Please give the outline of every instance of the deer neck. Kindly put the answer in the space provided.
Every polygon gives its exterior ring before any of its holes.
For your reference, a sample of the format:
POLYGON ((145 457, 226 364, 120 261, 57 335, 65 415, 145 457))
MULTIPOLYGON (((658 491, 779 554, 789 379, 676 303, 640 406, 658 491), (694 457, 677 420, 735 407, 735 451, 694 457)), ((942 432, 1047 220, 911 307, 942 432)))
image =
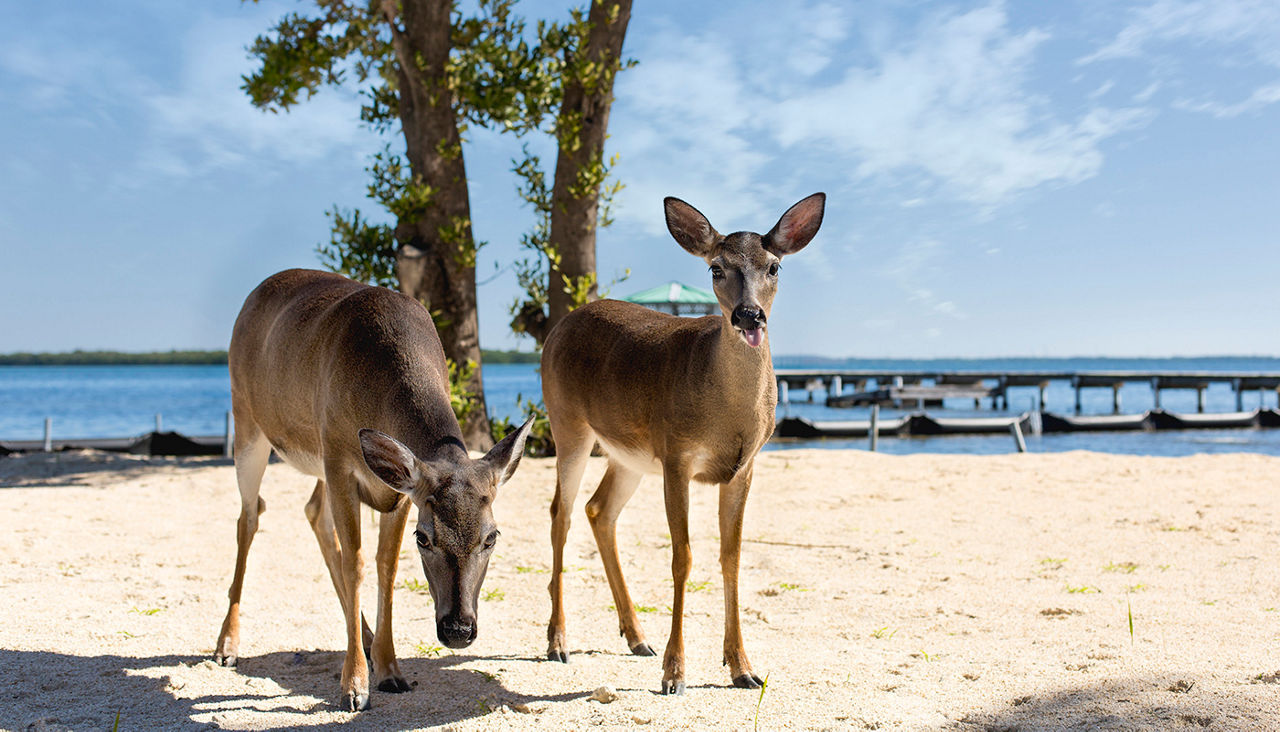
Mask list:
POLYGON ((725 386, 733 390, 744 390, 753 396, 758 395, 763 385, 772 383, 773 374, 769 335, 766 329, 764 340, 758 348, 748 345, 732 325, 727 316, 722 316, 710 361, 714 369, 720 376, 725 386))

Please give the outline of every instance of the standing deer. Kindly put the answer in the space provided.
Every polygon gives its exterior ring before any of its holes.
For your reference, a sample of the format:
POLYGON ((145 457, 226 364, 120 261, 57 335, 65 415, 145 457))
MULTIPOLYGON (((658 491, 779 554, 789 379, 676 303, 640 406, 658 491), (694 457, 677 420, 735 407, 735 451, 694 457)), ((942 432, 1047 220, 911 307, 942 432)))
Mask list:
POLYGON ((725 606, 724 658, 736 687, 759 688, 762 683, 749 665, 740 630, 737 583, 744 507, 751 483, 754 458, 774 430, 776 394, 766 323, 777 288, 780 258, 802 250, 817 233, 822 220, 826 195, 817 192, 791 207, 765 236, 744 231, 722 237, 699 211, 677 198, 664 201, 668 230, 683 248, 707 262, 722 315, 690 319, 660 313, 632 303, 604 300, 589 303, 567 316, 550 333, 541 356, 543 393, 557 450, 557 486, 551 509, 553 558, 548 658, 568 662, 562 592, 563 551, 573 505, 592 446, 598 440, 608 457, 606 473, 586 507, 618 613, 621 631, 634 655, 655 655, 645 640, 620 567, 616 541, 616 519, 645 473, 660 473, 672 545, 674 592, 671 632, 664 654, 662 692, 681 695, 685 687, 683 631, 684 592, 691 565, 688 525, 689 480, 719 484, 719 522, 725 606))
POLYGON ((239 654, 239 609, 247 554, 264 507, 258 491, 272 449, 294 468, 319 479, 304 510, 318 541, 345 616, 347 648, 341 676, 342 700, 351 711, 369 708, 370 664, 377 689, 394 693, 411 690, 396 661, 391 630, 392 588, 410 504, 418 506, 416 539, 436 611, 437 637, 449 648, 467 647, 477 637, 477 598, 498 533, 490 507, 497 488, 511 477, 519 462, 532 421, 513 432, 477 461, 468 456, 450 401, 447 366, 435 327, 425 307, 401 293, 361 284, 332 273, 290 269, 268 278, 249 295, 234 326, 229 355, 235 434, 235 470, 241 498, 236 566, 229 594, 230 605, 216 644, 215 662, 234 667, 239 654), (376 558, 379 590, 376 633, 371 632, 360 610, 360 587, 364 573, 359 512, 361 502, 381 512, 376 558))

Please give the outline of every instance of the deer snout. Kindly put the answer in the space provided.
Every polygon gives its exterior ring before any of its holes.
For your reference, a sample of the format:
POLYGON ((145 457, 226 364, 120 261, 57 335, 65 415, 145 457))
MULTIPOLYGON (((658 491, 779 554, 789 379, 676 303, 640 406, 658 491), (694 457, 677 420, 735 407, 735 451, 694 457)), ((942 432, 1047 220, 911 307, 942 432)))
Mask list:
POLYGON ((766 320, 766 316, 761 308, 754 306, 740 305, 733 310, 731 317, 731 324, 736 328, 743 330, 755 330, 764 326, 766 320))
POLYGON ((476 638, 478 631, 478 626, 475 619, 459 617, 447 617, 437 622, 437 634, 440 641, 450 648, 463 648, 469 646, 476 638))

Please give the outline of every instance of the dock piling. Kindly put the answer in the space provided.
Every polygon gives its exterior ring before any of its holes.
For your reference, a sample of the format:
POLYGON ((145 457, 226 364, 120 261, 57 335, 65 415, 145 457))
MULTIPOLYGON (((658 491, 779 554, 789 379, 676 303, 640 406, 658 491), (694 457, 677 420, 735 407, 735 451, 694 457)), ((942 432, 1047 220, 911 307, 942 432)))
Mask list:
POLYGON ((869 448, 871 452, 877 451, 878 434, 879 404, 873 404, 871 408, 869 428, 868 430, 869 440, 869 448))
POLYGON ((44 427, 43 450, 45 452, 52 452, 52 435, 51 426, 52 422, 51 418, 44 418, 44 427))
POLYGON ((155 413, 155 432, 159 433, 163 432, 162 425, 162 417, 161 413, 155 413))
POLYGON ((1010 425, 1010 430, 1014 438, 1017 450, 1020 453, 1025 453, 1027 450, 1023 434, 1020 425, 1020 420, 1014 420, 1010 425))

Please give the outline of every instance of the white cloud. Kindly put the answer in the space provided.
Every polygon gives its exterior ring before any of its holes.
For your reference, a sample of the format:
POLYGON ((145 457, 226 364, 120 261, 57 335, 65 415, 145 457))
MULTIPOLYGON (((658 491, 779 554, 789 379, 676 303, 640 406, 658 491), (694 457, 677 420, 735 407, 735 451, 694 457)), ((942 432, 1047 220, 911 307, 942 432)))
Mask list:
POLYGON ((690 197, 721 230, 767 225, 758 212, 787 204, 816 176, 846 184, 873 181, 882 193, 902 187, 901 206, 915 207, 940 198, 968 202, 985 212, 1038 185, 1078 183, 1097 174, 1103 164, 1102 141, 1146 123, 1151 113, 1138 107, 1113 109, 1095 104, 1067 119, 1055 114, 1050 100, 1032 90, 1031 67, 1048 34, 1039 29, 1013 29, 1001 2, 964 13, 936 11, 913 27, 886 31, 878 24, 863 37, 848 38, 863 6, 810 6, 801 11, 778 14, 775 7, 747 6, 727 31, 690 36, 673 27, 651 36, 647 46, 630 49, 642 64, 620 76, 611 145, 622 154, 618 174, 628 185, 620 203, 619 218, 639 220, 653 234, 662 231, 649 203, 667 195, 690 197), (787 46, 783 39, 796 37, 795 26, 807 31, 804 42, 787 46), (771 22, 786 22, 791 31, 772 34, 771 22))
POLYGON ((1219 119, 1233 118, 1249 112, 1253 112, 1280 101, 1280 83, 1275 83, 1256 89, 1248 98, 1233 104, 1226 104, 1214 101, 1192 102, 1188 100, 1178 100, 1173 103, 1175 107, 1191 111, 1206 112, 1219 119))
POLYGON ((1140 57, 1153 45, 1184 41, 1200 44, 1209 43, 1226 46, 1248 47, 1262 62, 1280 67, 1280 37, 1280 5, 1271 0, 1156 0, 1134 11, 1130 22, 1107 44, 1080 60, 1082 64, 1111 59, 1140 57))
MULTIPOLYGON (((1198 79, 1206 78, 1206 69, 1215 69, 1222 73, 1213 75, 1214 83, 1199 93, 1200 99, 1181 98, 1173 103, 1176 108, 1207 113, 1219 118, 1230 118, 1280 102, 1280 82, 1273 79, 1254 89, 1240 101, 1226 102, 1218 100, 1224 93, 1220 79, 1242 79, 1251 70, 1260 70, 1269 77, 1280 70, 1280 4, 1270 0, 1155 0, 1133 11, 1127 24, 1108 43, 1077 61, 1081 64, 1142 58, 1153 63, 1163 76, 1185 87, 1196 87, 1198 79), (1194 67, 1183 68, 1185 58, 1194 58, 1194 67)), ((1135 97, 1135 103, 1144 103, 1159 86, 1159 81, 1135 97)))
POLYGON ((231 166, 253 168, 258 161, 309 161, 369 147, 370 134, 359 126, 359 106, 352 91, 328 88, 285 113, 267 113, 254 108, 241 88, 241 77, 254 67, 243 49, 271 23, 262 14, 234 19, 210 19, 195 25, 183 45, 184 52, 176 88, 147 92, 140 101, 149 114, 151 146, 143 155, 141 165, 146 171, 162 175, 196 175, 231 166))
POLYGON ((777 139, 785 146, 828 142, 856 161, 853 172, 860 177, 895 177, 918 171, 942 183, 951 196, 985 205, 998 205, 1020 191, 1050 182, 1075 183, 1095 175, 1103 162, 1099 142, 1145 121, 1143 110, 1094 108, 1075 121, 1058 121, 1049 116, 1047 100, 1027 90, 1029 70, 1036 50, 1049 36, 1036 29, 1011 31, 1003 5, 995 4, 959 15, 941 14, 924 23, 915 36, 882 55, 874 67, 852 67, 835 86, 816 89, 787 102, 778 120, 777 139))

